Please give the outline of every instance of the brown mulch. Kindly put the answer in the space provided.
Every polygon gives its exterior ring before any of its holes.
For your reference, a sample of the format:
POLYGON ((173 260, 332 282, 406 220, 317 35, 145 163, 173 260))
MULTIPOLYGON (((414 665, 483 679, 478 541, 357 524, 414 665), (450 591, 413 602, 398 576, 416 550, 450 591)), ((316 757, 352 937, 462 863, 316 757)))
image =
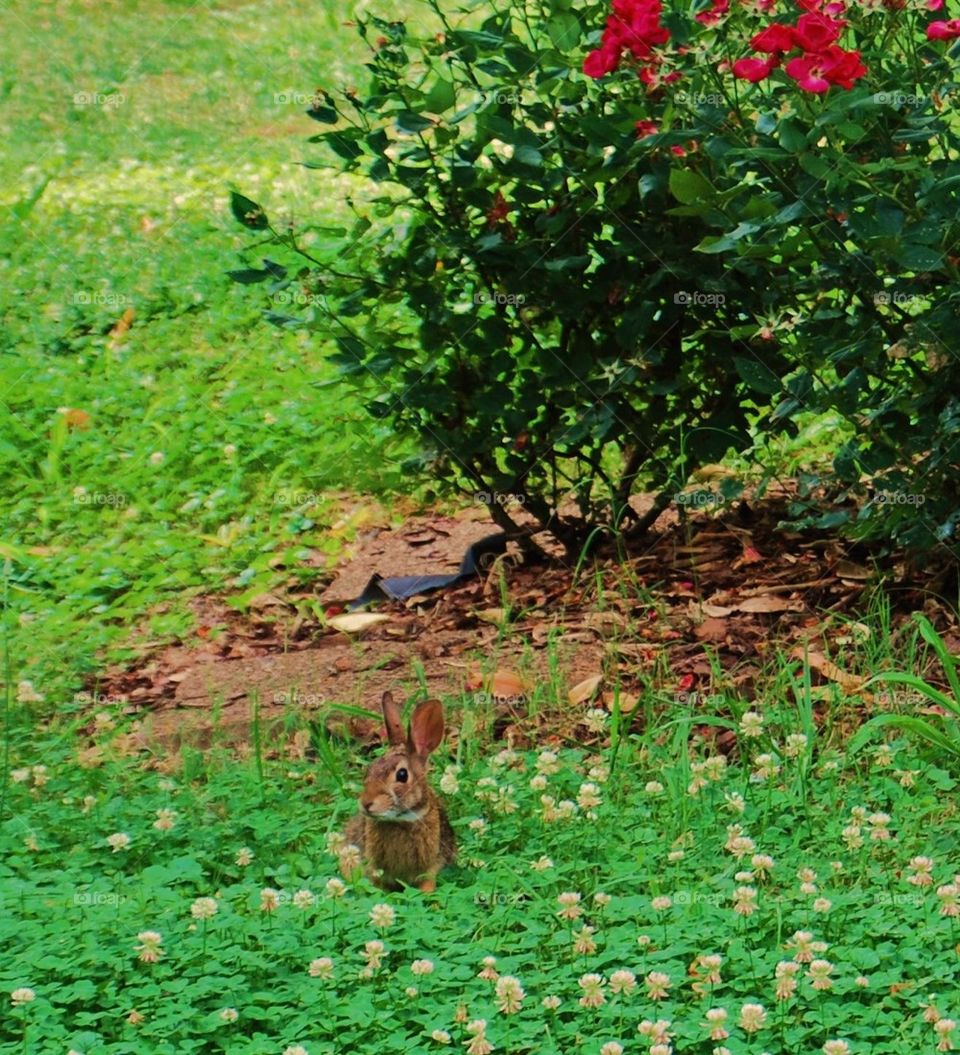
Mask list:
MULTIPOLYGON (((915 610, 924 610, 944 633, 949 649, 960 654, 960 637, 949 601, 952 569, 919 571, 902 560, 880 559, 833 536, 786 533, 777 529, 783 509, 770 502, 713 515, 661 519, 655 533, 624 556, 601 554, 575 572, 566 564, 530 565, 512 547, 481 575, 452 589, 377 608, 388 618, 358 633, 323 626, 304 602, 316 600, 294 590, 262 596, 241 613, 212 597, 195 600, 195 637, 150 648, 130 667, 106 671, 91 689, 98 709, 114 703, 136 716, 134 740, 142 748, 175 752, 184 741, 203 747, 213 740, 238 745, 248 740, 254 709, 269 729, 294 712, 318 714, 330 725, 330 703, 373 709, 383 691, 418 692, 421 679, 430 693, 445 696, 481 691, 502 699, 500 733, 515 734, 526 710, 523 699, 538 693, 537 722, 551 734, 564 735, 559 707, 550 727, 550 702, 594 675, 604 680, 581 706, 602 705, 616 683, 628 708, 645 689, 707 695, 722 688, 752 699, 755 684, 777 649, 801 663, 806 654, 817 681, 854 693, 866 670, 858 669, 856 654, 871 631, 857 618, 880 583, 891 600, 894 635, 915 610)), ((467 546, 493 530, 483 510, 473 507, 456 516, 408 516, 401 527, 370 527, 319 597, 329 616, 343 611, 345 602, 360 593, 374 571, 390 576, 455 571, 467 546)), ((378 723, 346 716, 338 723, 363 740, 376 737, 378 723)))

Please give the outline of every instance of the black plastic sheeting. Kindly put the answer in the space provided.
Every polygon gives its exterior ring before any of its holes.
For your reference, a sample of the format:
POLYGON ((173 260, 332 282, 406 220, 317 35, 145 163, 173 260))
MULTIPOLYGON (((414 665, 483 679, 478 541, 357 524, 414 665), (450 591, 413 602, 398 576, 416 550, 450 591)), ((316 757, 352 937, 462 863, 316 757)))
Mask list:
POLYGON ((480 573, 490 563, 490 559, 506 551, 507 539, 504 533, 500 532, 485 537, 472 544, 465 552, 458 572, 454 574, 391 577, 386 579, 376 572, 370 579, 361 595, 347 603, 347 611, 388 600, 400 601, 422 594, 455 585, 480 573))

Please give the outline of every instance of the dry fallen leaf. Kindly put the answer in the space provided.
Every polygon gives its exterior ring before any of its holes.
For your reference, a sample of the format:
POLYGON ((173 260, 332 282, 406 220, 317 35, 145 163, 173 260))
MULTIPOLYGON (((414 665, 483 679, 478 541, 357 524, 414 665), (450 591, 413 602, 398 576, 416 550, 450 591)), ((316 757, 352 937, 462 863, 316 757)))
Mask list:
POLYGON ((615 636, 624 629, 626 621, 621 614, 611 611, 587 612, 583 620, 583 624, 603 637, 615 636))
POLYGON ((804 611, 804 605, 798 601, 792 601, 786 598, 768 594, 749 598, 734 605, 732 610, 747 613, 773 613, 787 611, 804 611))
POLYGON ((525 696, 527 692, 527 686, 519 675, 512 671, 499 669, 489 675, 485 675, 474 667, 468 673, 467 681, 465 686, 467 691, 474 692, 481 689, 494 698, 503 699, 519 698, 525 696))
POLYGON ((109 336, 114 343, 129 331, 133 323, 135 316, 135 312, 132 307, 126 309, 121 317, 113 327, 110 332, 109 336))
POLYGON ((475 612, 476 618, 481 621, 495 625, 501 625, 506 621, 507 615, 506 611, 502 608, 490 608, 475 612))
POLYGON ((862 687, 867 679, 844 671, 819 652, 812 651, 805 653, 802 646, 798 646, 791 652, 791 657, 802 661, 805 657, 811 668, 816 670, 829 680, 839 685, 845 694, 860 694, 867 702, 872 701, 873 697, 871 693, 862 692, 862 687))
POLYGON ((628 714, 635 710, 639 702, 639 696, 634 694, 620 692, 619 697, 614 693, 609 691, 602 694, 602 699, 604 704, 611 713, 613 712, 616 702, 619 701, 619 709, 622 714, 628 714))
POLYGON ((575 706, 584 703, 593 697, 603 680, 603 675, 599 674, 586 678, 569 690, 568 697, 570 704, 575 706))
POLYGON ((872 576, 872 571, 864 566, 848 560, 839 560, 835 567, 835 572, 839 578, 857 581, 868 581, 872 576))
POLYGON ((327 619, 327 626, 334 628, 348 634, 361 634, 375 626, 388 621, 390 617, 384 614, 376 613, 346 613, 333 616, 327 619))
POLYGON ((704 620, 700 625, 695 627, 694 632, 698 640, 709 642, 720 642, 725 640, 727 635, 727 628, 725 623, 719 618, 711 617, 704 620))
POLYGON ((91 418, 88 412, 78 408, 68 408, 64 414, 64 420, 68 428, 83 430, 89 429, 91 422, 91 418))

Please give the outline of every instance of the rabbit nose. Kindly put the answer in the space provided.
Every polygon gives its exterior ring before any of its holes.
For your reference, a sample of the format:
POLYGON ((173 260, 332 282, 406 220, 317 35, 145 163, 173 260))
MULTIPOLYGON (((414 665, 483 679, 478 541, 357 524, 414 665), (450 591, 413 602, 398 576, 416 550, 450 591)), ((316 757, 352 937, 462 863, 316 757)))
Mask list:
POLYGON ((368 812, 373 804, 375 797, 365 792, 360 796, 359 801, 361 808, 364 812, 368 812))

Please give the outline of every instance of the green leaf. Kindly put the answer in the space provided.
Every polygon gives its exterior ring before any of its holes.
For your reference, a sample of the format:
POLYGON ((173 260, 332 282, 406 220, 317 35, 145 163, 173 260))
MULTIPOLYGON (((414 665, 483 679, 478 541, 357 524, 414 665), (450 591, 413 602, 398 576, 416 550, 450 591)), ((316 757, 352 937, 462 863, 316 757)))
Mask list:
POLYGON ((927 246, 905 243, 898 250, 894 255, 897 262, 902 266, 912 271, 922 271, 939 269, 943 263, 943 254, 927 246))
POLYGON ((958 672, 960 661, 950 653, 942 639, 926 616, 918 613, 915 617, 921 636, 936 653, 940 661, 951 687, 954 697, 953 704, 947 706, 960 716, 960 676, 958 672))
POLYGON ((523 165, 533 168, 541 168, 543 164, 543 159, 539 150, 534 147, 527 145, 522 145, 515 148, 514 160, 523 165))
POLYGON ((779 130, 779 141, 784 150, 793 153, 800 153, 807 145, 807 133, 791 120, 784 120, 781 124, 779 130))
POLYGON ((453 82, 439 76, 426 95, 423 102, 423 109, 428 112, 436 114, 441 114, 455 105, 456 94, 453 82))
POLYGON ((715 189, 709 180, 695 171, 677 168, 671 170, 669 178, 669 188, 674 197, 683 204, 690 205, 714 197, 716 193, 715 189))
POLYGON ((581 32, 580 21, 573 12, 562 12, 549 19, 546 26, 548 35, 555 47, 562 51, 568 51, 575 47, 580 38, 581 32))
POLYGON ((234 217, 247 228, 253 230, 263 230, 269 228, 269 219, 261 206, 252 200, 235 191, 231 191, 230 206, 234 217))
POLYGON ((883 714, 870 719, 857 733, 848 744, 848 754, 857 754, 874 736, 880 729, 893 728, 909 733, 934 746, 938 747, 954 757, 960 756, 960 742, 937 729, 933 724, 923 719, 893 714, 883 714))
POLYGON ((589 265, 591 257, 584 255, 553 259, 547 262, 543 265, 546 270, 560 272, 568 270, 582 270, 589 265))
POLYGON ((339 118, 338 114, 334 107, 327 105, 320 105, 309 108, 306 113, 310 118, 321 123, 328 124, 336 124, 339 118))
POLYGON ((761 229, 762 224, 758 222, 741 222, 734 230, 723 236, 708 236, 699 244, 695 247, 696 251, 708 254, 715 254, 737 248, 740 241, 761 229))
POLYGON ((918 676, 913 674, 897 672, 882 672, 865 682, 863 688, 867 689, 877 684, 895 684, 904 685, 930 700, 934 704, 955 714, 960 718, 960 702, 951 698, 918 676))
POLYGON ((781 380, 767 367, 759 361, 742 357, 734 357, 734 365, 737 372, 746 384, 752 389, 767 395, 773 395, 779 393, 782 388, 781 380))
POLYGON ((434 123, 431 119, 424 117, 414 111, 406 110, 398 113, 395 118, 396 127, 399 132, 409 134, 414 134, 429 128, 433 127, 434 123))
POLYGON ((818 154, 805 153, 800 155, 799 159, 799 163, 802 169, 807 173, 817 179, 822 179, 829 175, 832 170, 831 164, 818 154))

